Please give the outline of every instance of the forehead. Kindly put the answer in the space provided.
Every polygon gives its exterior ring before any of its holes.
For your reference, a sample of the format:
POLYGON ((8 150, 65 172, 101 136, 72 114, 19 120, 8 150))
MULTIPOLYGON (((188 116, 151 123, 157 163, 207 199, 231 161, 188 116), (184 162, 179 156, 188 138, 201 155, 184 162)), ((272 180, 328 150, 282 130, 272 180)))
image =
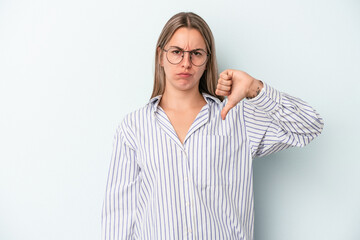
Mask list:
POLYGON ((199 31, 195 29, 192 29, 183 27, 178 29, 177 29, 170 40, 167 45, 168 47, 175 46, 179 47, 183 49, 193 49, 200 48, 205 49, 206 45, 204 39, 199 31))

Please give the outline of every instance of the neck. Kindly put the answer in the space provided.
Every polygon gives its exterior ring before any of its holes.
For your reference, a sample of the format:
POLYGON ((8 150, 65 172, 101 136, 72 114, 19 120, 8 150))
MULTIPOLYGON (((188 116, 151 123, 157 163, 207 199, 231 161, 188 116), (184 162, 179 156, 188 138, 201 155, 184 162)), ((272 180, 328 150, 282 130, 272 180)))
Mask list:
POLYGON ((190 91, 172 91, 169 89, 165 89, 164 93, 161 99, 160 106, 164 109, 170 109, 180 111, 185 111, 192 108, 196 108, 200 106, 202 106, 206 104, 206 102, 201 94, 198 89, 194 89, 190 91))

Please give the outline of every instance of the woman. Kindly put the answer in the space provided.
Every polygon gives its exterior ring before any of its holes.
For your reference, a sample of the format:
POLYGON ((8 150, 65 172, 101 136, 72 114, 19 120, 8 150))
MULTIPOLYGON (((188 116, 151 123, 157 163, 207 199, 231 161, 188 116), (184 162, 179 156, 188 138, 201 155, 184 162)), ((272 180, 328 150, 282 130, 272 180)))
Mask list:
POLYGON ((117 130, 102 215, 102 239, 180 239, 187 237, 194 239, 253 239, 254 215, 253 204, 252 159, 292 146, 304 146, 321 133, 323 126, 323 120, 311 107, 301 100, 280 92, 242 71, 228 69, 221 73, 218 80, 214 40, 210 29, 203 19, 193 13, 178 13, 165 24, 157 44, 155 65, 155 79, 152 98, 146 106, 126 116, 117 130), (221 101, 225 95, 227 100, 221 101))

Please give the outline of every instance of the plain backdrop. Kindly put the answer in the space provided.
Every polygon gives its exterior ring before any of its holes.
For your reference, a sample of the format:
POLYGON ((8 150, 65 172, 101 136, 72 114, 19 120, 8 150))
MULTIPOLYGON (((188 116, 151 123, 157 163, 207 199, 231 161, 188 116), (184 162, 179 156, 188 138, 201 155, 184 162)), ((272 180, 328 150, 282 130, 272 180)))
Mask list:
POLYGON ((229 68, 240 69, 280 90, 301 98, 311 104, 321 115, 326 123, 323 134, 303 149, 289 149, 254 161, 255 221, 255 240, 340 240, 360 240, 360 178, 359 147, 360 99, 359 95, 360 69, 360 0, 259 0, 215 1, 211 0, 155 1, 137 0, 133 1, 95 0, 0 0, 0 239, 9 240, 18 239, 57 240, 100 239, 102 206, 115 129, 126 114, 146 104, 150 98, 153 81, 155 44, 162 28, 170 17, 179 11, 192 11, 203 17, 210 26, 215 37, 220 71, 229 68))

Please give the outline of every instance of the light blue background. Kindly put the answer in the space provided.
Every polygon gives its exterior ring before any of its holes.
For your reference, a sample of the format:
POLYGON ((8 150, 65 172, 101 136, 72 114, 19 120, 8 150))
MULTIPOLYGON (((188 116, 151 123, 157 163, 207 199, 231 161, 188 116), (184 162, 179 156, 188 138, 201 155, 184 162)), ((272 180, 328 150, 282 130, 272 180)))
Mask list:
POLYGON ((0 240, 31 239, 43 240, 100 239, 100 224, 101 210, 115 129, 126 113, 142 106, 148 101, 152 90, 154 55, 156 40, 165 22, 178 11, 195 11, 208 22, 215 36, 220 70, 228 68, 241 69, 279 89, 307 101, 321 114, 325 121, 324 133, 304 149, 291 149, 254 161, 255 221, 255 240, 295 240, 299 239, 354 240, 360 239, 360 178, 359 147, 360 99, 359 95, 360 69, 360 2, 356 0, 292 0, 185 1, 132 1, 69 0, 59 1, 35 0, 0 0, 0 222, 0 240))

